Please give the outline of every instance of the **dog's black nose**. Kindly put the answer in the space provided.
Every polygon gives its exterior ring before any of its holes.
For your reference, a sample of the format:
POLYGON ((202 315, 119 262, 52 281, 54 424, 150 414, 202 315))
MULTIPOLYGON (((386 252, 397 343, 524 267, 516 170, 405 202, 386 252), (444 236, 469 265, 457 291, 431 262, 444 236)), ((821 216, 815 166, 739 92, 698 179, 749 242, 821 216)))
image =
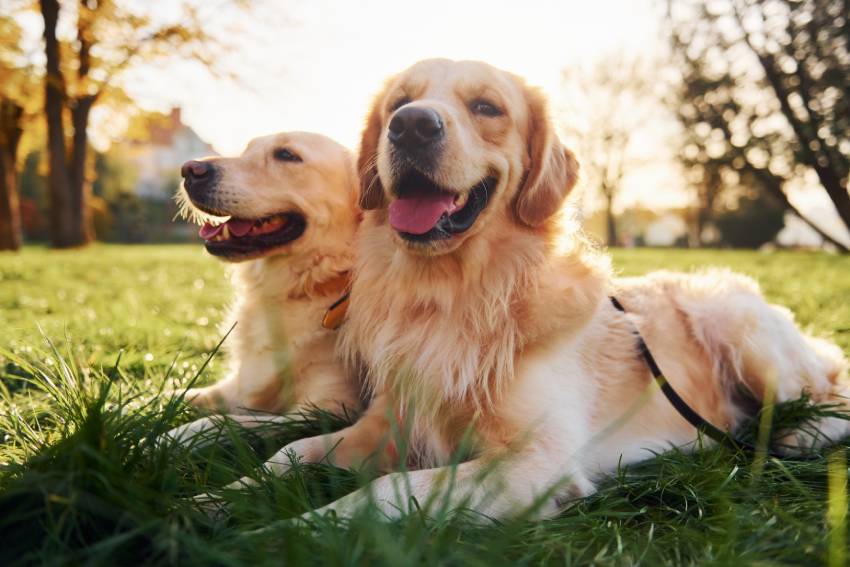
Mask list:
POLYGON ((417 150, 422 149, 443 137, 444 133, 444 126, 439 114, 433 110, 425 107, 411 106, 399 109, 394 115, 389 123, 388 132, 389 139, 394 145, 407 150, 417 150))
POLYGON ((184 187, 193 199, 200 198, 209 191, 215 180, 215 167, 212 163, 205 161, 190 160, 183 164, 181 168, 181 174, 184 179, 184 187))
POLYGON ((184 179, 183 185, 191 200, 196 204, 203 203, 207 204, 213 192, 217 177, 215 165, 209 161, 190 160, 183 164, 181 168, 181 174, 184 179))
POLYGON ((181 175, 185 180, 190 181, 199 180, 210 175, 212 171, 212 166, 207 162, 198 161, 194 160, 190 160, 183 164, 181 168, 181 175))

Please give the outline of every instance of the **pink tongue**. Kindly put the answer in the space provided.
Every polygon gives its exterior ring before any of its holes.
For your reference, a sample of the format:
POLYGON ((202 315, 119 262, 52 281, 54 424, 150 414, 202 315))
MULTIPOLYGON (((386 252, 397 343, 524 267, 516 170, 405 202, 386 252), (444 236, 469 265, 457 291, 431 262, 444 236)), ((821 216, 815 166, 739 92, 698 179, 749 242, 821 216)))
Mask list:
POLYGON ((231 219, 225 223, 215 226, 209 223, 205 223, 201 228, 199 232, 199 236, 206 240, 213 238, 222 232, 226 223, 231 235, 238 237, 244 236, 250 232, 254 224, 253 221, 237 219, 231 219))
POLYGON ((401 198, 392 202, 389 207, 389 220, 392 227, 398 231, 418 235, 426 233, 434 227, 444 213, 452 213, 454 202, 454 196, 450 195, 401 198))
POLYGON ((255 222, 251 221, 238 219, 230 219, 227 223, 230 233, 238 237, 242 237, 249 233, 255 222))
POLYGON ((205 223, 201 228, 199 232, 199 236, 204 239, 208 240, 214 237, 220 233, 223 229, 223 225, 214 226, 209 223, 205 223))

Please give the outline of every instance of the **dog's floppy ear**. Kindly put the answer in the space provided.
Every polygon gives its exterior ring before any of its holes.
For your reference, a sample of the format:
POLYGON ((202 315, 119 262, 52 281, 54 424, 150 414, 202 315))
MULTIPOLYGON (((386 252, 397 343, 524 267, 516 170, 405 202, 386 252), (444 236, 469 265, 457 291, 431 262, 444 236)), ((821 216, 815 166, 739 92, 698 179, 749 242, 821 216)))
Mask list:
POLYGON ((360 182, 360 207, 365 210, 384 208, 386 204, 385 192, 379 177, 377 167, 377 156, 378 142, 383 129, 380 109, 384 93, 380 93, 374 100, 367 118, 366 125, 362 133, 357 165, 360 182))
POLYGON ((517 219, 522 223, 530 227, 537 227, 557 212, 568 194, 577 183, 579 166, 574 154, 569 150, 562 146, 555 133, 543 94, 538 90, 526 87, 526 96, 529 110, 528 147, 530 162, 522 184, 515 198, 514 208, 517 219))

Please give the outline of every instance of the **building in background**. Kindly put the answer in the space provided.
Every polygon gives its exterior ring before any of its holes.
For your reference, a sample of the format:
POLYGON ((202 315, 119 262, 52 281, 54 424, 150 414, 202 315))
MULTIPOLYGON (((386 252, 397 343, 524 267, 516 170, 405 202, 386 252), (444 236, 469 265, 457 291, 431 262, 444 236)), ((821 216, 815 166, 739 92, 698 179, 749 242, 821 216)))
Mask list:
POLYGON ((188 160, 204 156, 217 155, 211 145, 199 137, 193 129, 181 121, 181 108, 173 108, 168 115, 157 113, 145 113, 134 118, 123 141, 117 143, 126 148, 126 155, 136 168, 137 176, 134 192, 138 197, 145 199, 167 200, 172 198, 179 183, 181 165, 188 160))
POLYGON ((130 117, 125 134, 111 145, 108 150, 97 154, 94 161, 93 182, 93 200, 95 231, 99 239, 120 242, 159 242, 192 240, 197 231, 196 227, 180 219, 174 197, 181 184, 180 168, 188 160, 216 154, 213 148, 191 128, 182 122, 180 108, 174 108, 167 114, 156 112, 140 112, 130 117))

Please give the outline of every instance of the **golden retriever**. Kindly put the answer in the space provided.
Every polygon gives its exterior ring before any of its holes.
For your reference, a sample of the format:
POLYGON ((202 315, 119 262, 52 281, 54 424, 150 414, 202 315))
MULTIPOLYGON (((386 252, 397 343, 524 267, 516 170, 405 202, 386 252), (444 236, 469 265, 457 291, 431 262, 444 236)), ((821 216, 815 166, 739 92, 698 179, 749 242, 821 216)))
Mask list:
MULTIPOLYGON (((292 453, 308 463, 326 459, 342 467, 370 461, 386 468, 395 467, 407 447, 413 472, 389 474, 319 510, 350 517, 372 502, 389 518, 428 502, 464 507, 490 517, 508 517, 533 508, 539 518, 557 514, 570 499, 589 494, 600 476, 674 446, 694 447, 698 433, 660 393, 637 349, 636 326, 674 387, 700 414, 718 426, 733 430, 745 414, 735 390, 745 387, 753 396, 787 400, 808 389, 816 402, 834 402, 847 393, 845 359, 836 345, 800 334, 787 310, 766 304, 753 280, 722 270, 687 275, 662 272, 639 278, 613 279, 607 258, 585 243, 578 231, 564 235, 557 215, 578 177, 577 159, 557 140, 543 95, 517 77, 480 62, 429 60, 417 63, 388 82, 369 113, 360 151, 361 206, 368 210, 360 230, 348 318, 340 342, 350 364, 365 366, 373 400, 365 414, 352 426, 337 433, 295 441, 266 463, 275 472, 287 471, 292 453), (465 446, 471 458, 455 467, 448 467, 454 453, 465 446), (608 296, 615 295, 629 314, 616 310, 608 296)), ((847 422, 833 418, 820 424, 825 439, 848 434, 847 422)), ((799 436, 798 444, 817 441, 799 436)))
MULTIPOLYGON (((231 275, 237 298, 223 327, 225 331, 236 325, 226 343, 231 368, 226 377, 210 387, 189 390, 185 397, 196 406, 240 415, 255 410, 278 413, 315 407, 330 411, 357 410, 361 387, 347 375, 334 352, 335 330, 322 328, 323 315, 347 286, 353 262, 352 240, 360 220, 356 202, 359 191, 353 158, 348 150, 325 136, 304 132, 290 132, 258 138, 250 142, 241 157, 191 160, 182 167, 184 182, 178 197, 188 215, 202 223, 200 233, 210 254, 235 264, 231 275)), ((209 420, 201 420, 172 434, 181 437, 207 429, 209 420)), ((249 427, 268 420, 261 416, 233 418, 249 427)))

